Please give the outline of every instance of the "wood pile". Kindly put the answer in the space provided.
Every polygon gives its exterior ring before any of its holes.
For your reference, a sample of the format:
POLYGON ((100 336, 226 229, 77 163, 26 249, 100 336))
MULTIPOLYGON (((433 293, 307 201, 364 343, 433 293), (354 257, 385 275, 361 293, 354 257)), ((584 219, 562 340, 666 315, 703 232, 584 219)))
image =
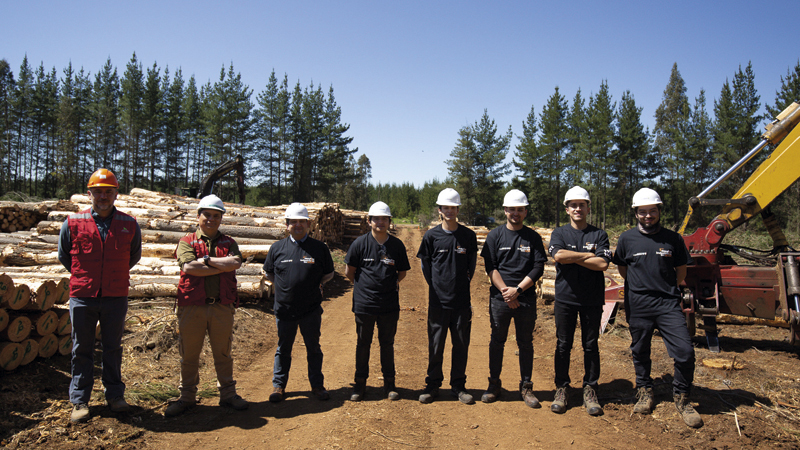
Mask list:
POLYGON ((0 365, 5 370, 11 370, 30 363, 37 357, 48 358, 57 353, 66 354, 71 353, 71 326, 69 322, 69 311, 65 306, 68 300, 68 283, 65 278, 58 281, 34 279, 0 273, 0 365))
POLYGON ((38 203, 10 202, 6 201, 0 202, 0 231, 7 233, 13 233, 20 230, 26 230, 30 228, 40 221, 46 218, 48 213, 53 210, 68 208, 72 208, 70 202, 62 200, 60 201, 49 201, 38 203))
POLYGON ((340 210, 343 216, 343 230, 342 243, 350 244, 361 235, 365 234, 371 230, 368 220, 368 213, 363 211, 347 210, 340 210))

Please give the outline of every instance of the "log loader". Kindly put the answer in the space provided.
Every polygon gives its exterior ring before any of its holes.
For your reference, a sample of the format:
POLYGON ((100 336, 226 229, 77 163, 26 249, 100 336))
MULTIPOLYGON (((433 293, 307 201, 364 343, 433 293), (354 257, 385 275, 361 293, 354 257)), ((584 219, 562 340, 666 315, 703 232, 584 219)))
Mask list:
MULTIPOLYGON (((695 263, 687 267, 687 275, 682 286, 682 305, 691 334, 695 334, 696 314, 701 317, 709 348, 712 352, 720 352, 716 318, 721 314, 767 319, 787 324, 790 331, 789 342, 800 345, 800 254, 790 246, 769 207, 774 200, 800 178, 800 111, 800 104, 793 103, 768 124, 760 142, 741 159, 698 195, 689 199, 689 209, 677 231, 683 235, 694 211, 700 208, 721 207, 721 211, 708 225, 683 238, 695 263), (773 242, 773 249, 762 251, 724 244, 724 236, 759 214, 773 242), (751 175, 730 199, 707 198, 717 187, 769 145, 776 146, 773 152, 751 175), (748 265, 735 263, 732 254, 748 261, 748 265)), ((613 285, 606 289, 606 302, 620 302, 624 296, 622 285, 613 285)))

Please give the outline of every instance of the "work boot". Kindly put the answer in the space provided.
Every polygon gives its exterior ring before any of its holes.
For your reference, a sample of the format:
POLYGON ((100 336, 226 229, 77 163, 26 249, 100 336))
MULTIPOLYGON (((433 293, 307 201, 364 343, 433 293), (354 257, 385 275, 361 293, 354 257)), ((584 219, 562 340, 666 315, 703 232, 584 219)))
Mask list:
POLYGON ((687 394, 683 393, 684 394, 673 394, 675 404, 678 411, 686 425, 693 428, 699 428, 703 426, 703 421, 701 417, 689 402, 687 394))
POLYGON ((523 400, 528 407, 535 408, 540 408, 541 404, 534 394, 532 390, 532 381, 525 381, 521 383, 520 390, 521 395, 523 400))
POLYGON ((240 396, 238 394, 226 399, 222 399, 218 402, 220 406, 225 406, 230 407, 238 411, 247 410, 250 404, 240 396))
POLYGON ((364 398, 366 386, 366 379, 360 378, 356 378, 352 393, 349 401, 359 402, 364 398))
POLYGON ((561 414, 565 412, 568 402, 567 387, 559 387, 556 392, 553 403, 551 405, 551 411, 555 413, 561 414))
POLYGON ((330 395, 328 391, 323 387, 325 386, 320 386, 316 387, 312 387, 312 395, 316 397, 318 400, 322 401, 326 401, 330 399, 330 395))
POLYGON ((281 387, 275 386, 273 392, 269 397, 269 401, 273 403, 277 403, 282 401, 285 397, 285 389, 281 387))
POLYGON ((396 389, 395 378, 391 377, 392 378, 384 377, 384 393, 388 399, 393 401, 398 400, 400 396, 396 389))
POLYGON ((116 397, 112 399, 107 399, 107 403, 109 407, 112 412, 119 413, 130 412, 132 408, 125 400, 121 395, 120 397, 116 397))
POLYGON ((603 414, 603 410, 598 401, 596 393, 592 386, 586 385, 588 386, 584 386, 583 393, 583 405, 589 415, 594 416, 599 416, 603 414))
POLYGON ((426 386, 419 398, 419 402, 424 404, 428 404, 433 402, 433 400, 439 396, 439 389, 435 387, 426 386))
POLYGON ((196 406, 196 402, 191 402, 180 400, 178 400, 169 404, 164 413, 164 417, 174 417, 178 416, 182 414, 186 411, 196 406))
POLYGON ((489 384, 486 390, 481 397, 481 401, 484 403, 492 403, 496 401, 500 397, 502 389, 501 388, 501 380, 489 378, 489 384))
POLYGON ((451 389, 452 394, 462 403, 467 404, 473 404, 474 402, 473 396, 467 392, 465 386, 456 386, 451 389))
POLYGON ((82 423, 88 421, 90 417, 90 414, 88 404, 84 403, 78 403, 74 404, 72 412, 70 416, 70 421, 73 423, 82 423))
POLYGON ((636 397, 637 395, 638 400, 634 407, 634 413, 643 414, 651 414, 654 407, 654 397, 652 388, 640 387, 637 392, 636 397))

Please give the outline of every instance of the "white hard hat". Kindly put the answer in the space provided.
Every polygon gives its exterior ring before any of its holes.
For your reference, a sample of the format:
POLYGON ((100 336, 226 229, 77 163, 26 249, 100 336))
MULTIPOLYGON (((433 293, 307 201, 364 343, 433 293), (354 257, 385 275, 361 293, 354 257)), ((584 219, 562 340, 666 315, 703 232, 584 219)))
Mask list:
POLYGON ((304 219, 308 220, 309 218, 308 212, 306 207, 300 203, 295 202, 288 206, 285 212, 285 219, 304 219))
POLYGON ((649 205, 662 204, 663 203, 658 193, 650 188, 642 188, 633 195, 632 206, 634 208, 641 206, 649 205))
POLYGON ((522 191, 516 189, 512 189, 506 194, 504 198, 503 207, 507 207, 528 206, 529 204, 527 197, 522 191))
POLYGON ((570 200, 586 200, 587 204, 591 202, 590 197, 588 191, 578 186, 574 186, 567 191, 564 198, 564 205, 566 206, 570 200))
POLYGON ((446 188, 439 193, 437 200, 437 205, 448 206, 460 206, 461 204, 460 196, 457 191, 451 188, 446 188))
POLYGON ((210 209, 217 210, 225 214, 226 210, 221 199, 215 195, 211 194, 201 199, 197 208, 198 211, 205 209, 210 209))
POLYGON ((388 205, 382 201, 378 201, 371 206, 368 212, 368 216, 372 217, 373 216, 385 216, 392 217, 390 209, 388 205))

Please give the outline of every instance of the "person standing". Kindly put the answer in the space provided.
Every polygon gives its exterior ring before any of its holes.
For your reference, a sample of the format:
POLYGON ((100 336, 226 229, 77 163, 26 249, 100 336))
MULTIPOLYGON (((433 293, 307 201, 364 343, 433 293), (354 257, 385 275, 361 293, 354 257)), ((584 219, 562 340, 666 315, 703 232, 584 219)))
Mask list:
POLYGON ((395 384, 394 342, 399 318, 399 284, 404 278, 410 266, 403 241, 387 233, 391 222, 391 212, 388 204, 378 201, 371 206, 368 213, 368 219, 372 231, 359 237, 351 244, 345 257, 346 269, 346 277, 354 283, 353 294, 353 311, 355 315, 357 337, 354 384, 351 401, 361 401, 365 395, 366 383, 369 373, 369 361, 374 329, 377 324, 381 367, 384 380, 384 392, 388 399, 395 400, 400 399, 395 384))
POLYGON ((324 377, 322 371, 323 353, 320 346, 322 307, 322 285, 333 278, 334 268, 330 251, 324 243, 309 236, 309 215, 306 207, 299 203, 293 203, 285 210, 285 218, 289 236, 272 245, 263 266, 263 271, 267 280, 273 283, 275 290, 274 310, 276 318, 278 341, 274 362, 273 379, 273 392, 268 398, 272 403, 284 400, 292 358, 292 350, 298 328, 303 337, 307 354, 309 380, 313 396, 320 400, 328 400, 330 396, 324 385, 324 377))
POLYGON ((70 273, 70 318, 72 326, 71 380, 68 393, 73 407, 70 420, 75 423, 86 422, 90 416, 88 405, 92 393, 96 326, 100 323, 102 350, 102 380, 107 404, 113 412, 128 412, 132 408, 124 399, 125 386, 121 374, 122 352, 121 342, 127 312, 130 269, 141 259, 141 230, 134 218, 117 210, 114 204, 118 194, 119 182, 110 170, 102 168, 92 174, 87 185, 91 208, 70 215, 61 227, 58 245, 58 259, 70 273))
POLYGON ((429 288, 429 299, 427 329, 428 333, 428 363, 425 389, 418 399, 422 403, 430 403, 437 397, 444 378, 442 367, 448 330, 452 340, 450 383, 452 394, 465 404, 474 404, 473 397, 467 392, 465 387, 472 314, 470 292, 470 283, 474 274, 477 256, 477 239, 474 231, 458 223, 458 213, 461 202, 459 193, 450 187, 439 192, 437 203, 442 223, 424 234, 417 256, 421 261, 422 271, 429 288))
POLYGON ((651 375, 651 342, 654 330, 658 329, 669 354, 674 360, 673 399, 680 416, 689 427, 700 428, 704 422, 688 400, 692 386, 695 364, 695 354, 685 317, 681 308, 681 295, 679 287, 686 275, 686 266, 692 262, 682 237, 678 234, 659 225, 662 202, 657 192, 648 188, 642 188, 634 194, 632 204, 633 212, 637 220, 637 227, 626 231, 619 238, 613 261, 619 268, 620 275, 625 279, 625 292, 624 305, 632 340, 631 349, 636 376, 637 402, 634 407, 634 413, 650 414, 654 407, 653 381, 651 375))
POLYGON ((504 348, 511 321, 514 320, 519 354, 520 377, 519 390, 526 405, 535 409, 541 406, 532 389, 533 345, 533 333, 537 317, 535 284, 543 274, 546 257, 541 236, 523 223, 527 213, 528 200, 524 192, 514 189, 505 194, 503 205, 507 223, 492 230, 487 236, 481 255, 484 259, 486 271, 491 281, 490 294, 490 311, 491 334, 489 349, 489 384, 481 399, 485 403, 492 403, 500 397, 502 385, 500 377, 502 369, 504 348))
POLYGON ((598 401, 596 392, 600 373, 600 359, 598 343, 604 300, 604 289, 605 285, 603 273, 607 268, 612 257, 606 232, 587 223, 587 218, 590 212, 590 197, 586 189, 576 186, 567 191, 564 200, 565 210, 571 222, 553 230, 550 241, 549 252, 555 261, 556 271, 554 311, 557 341, 554 358, 556 393, 550 410, 559 414, 566 411, 568 395, 567 390, 571 381, 569 375, 570 358, 577 321, 580 316, 582 344, 584 355, 583 404, 588 414, 594 416, 603 415, 603 410, 598 401))
POLYGON ((199 382, 199 363, 204 341, 207 333, 212 351, 220 396, 219 405, 245 411, 249 405, 236 391, 233 376, 233 359, 231 355, 235 309, 238 305, 237 282, 235 272, 242 264, 242 255, 235 240, 218 231, 226 210, 222 201, 215 195, 209 195, 200 200, 197 210, 198 229, 181 239, 176 249, 175 256, 181 268, 177 297, 177 309, 179 340, 181 358, 180 399, 168 406, 164 413, 167 418, 177 416, 196 405, 197 386, 199 382))

